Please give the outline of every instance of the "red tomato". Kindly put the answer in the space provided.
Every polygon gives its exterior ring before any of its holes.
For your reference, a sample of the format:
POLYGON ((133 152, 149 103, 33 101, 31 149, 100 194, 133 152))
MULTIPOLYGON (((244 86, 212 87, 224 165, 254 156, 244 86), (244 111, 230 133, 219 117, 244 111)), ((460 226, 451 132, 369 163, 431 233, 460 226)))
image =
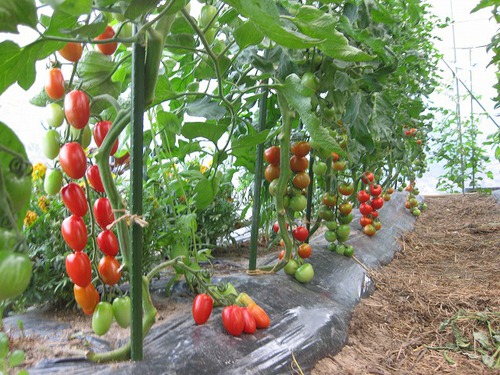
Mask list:
POLYGON ((310 179, 309 175, 305 172, 298 172, 294 177, 292 181, 293 185, 299 189, 303 189, 310 185, 310 179))
POLYGON ((275 165, 279 165, 280 161, 280 147, 276 146, 272 146, 270 147, 264 151, 264 157, 266 161, 270 164, 275 165))
POLYGON ((65 205, 71 213, 77 216, 83 217, 87 212, 88 208, 86 196, 84 191, 81 186, 73 182, 70 182, 62 188, 60 192, 63 201, 65 205))
MULTIPOLYGON (((97 48, 105 55, 111 55, 116 51, 117 47, 117 43, 115 42, 109 42, 111 43, 101 44, 97 44, 97 48)), ((95 40, 104 40, 113 38, 115 36, 115 32, 111 26, 107 25, 105 30, 102 34, 95 38, 95 40)))
POLYGON ((366 184, 369 184, 373 182, 374 180, 374 174, 371 172, 365 172, 361 177, 362 182, 366 184))
POLYGON ((338 161, 340 157, 337 153, 333 152, 332 153, 332 161, 334 162, 338 161))
POLYGON ((384 199, 382 197, 378 196, 377 198, 372 199, 371 205, 373 209, 377 210, 381 208, 383 208, 382 207, 384 203, 384 199))
POLYGON ((84 310, 88 310, 92 309, 93 310, 99 301, 99 295, 92 282, 85 287, 81 287, 75 284, 74 287, 74 296, 76 301, 80 307, 84 310))
POLYGON ((303 157, 307 155, 310 152, 311 148, 309 142, 304 141, 300 141, 291 145, 291 150, 292 154, 298 157, 303 157))
POLYGON ((98 246, 102 252, 106 255, 111 256, 117 256, 119 249, 119 244, 116 235, 112 231, 108 230, 103 230, 97 237, 97 242, 98 246))
POLYGON ((103 197, 96 200, 93 207, 94 216, 99 226, 104 230, 106 230, 108 225, 115 221, 112 207, 110 202, 108 198, 103 197))
POLYGON ((367 202, 370 198, 370 197, 369 193, 365 190, 360 190, 357 195, 357 200, 362 203, 363 203, 367 202))
POLYGON ((61 232, 64 239, 70 248, 77 252, 82 251, 85 247, 87 243, 88 237, 86 225, 81 217, 73 215, 63 220, 61 227, 61 232))
POLYGON ((285 250, 281 250, 278 256, 278 259, 281 260, 283 259, 286 253, 286 252, 285 250))
POLYGON ((90 260, 88 256, 85 252, 80 251, 67 255, 65 265, 66 263, 66 270, 69 276, 73 283, 83 288, 87 287, 91 283, 92 275, 91 264, 90 260))
POLYGON ((108 256, 104 256, 99 262, 98 267, 98 272, 100 277, 104 283, 111 286, 116 284, 121 278, 121 274, 120 265, 118 261, 115 257, 108 256))
POLYGON ((381 186, 377 184, 372 184, 374 185, 370 185, 370 194, 374 197, 378 197, 382 192, 382 188, 381 186))
POLYGON ((227 306, 223 309, 222 314, 222 322, 226 331, 230 334, 234 336, 239 336, 243 331, 245 324, 244 317, 240 307, 235 305, 230 305, 232 306, 227 306))
POLYGON ((387 189, 387 193, 392 194, 394 193, 394 189, 395 188, 391 187, 387 189))
MULTIPOLYGON (((278 221, 276 221, 273 225, 273 231, 276 233, 278 233, 280 228, 279 225, 278 221)), ((289 227, 289 225, 287 222, 286 225, 287 231, 289 227)))
POLYGON ((87 166, 87 159, 84 150, 78 142, 70 142, 65 144, 60 148, 59 155, 59 161, 63 170, 70 178, 77 179, 82 178, 85 174, 87 166))
POLYGON ((266 180, 270 182, 274 180, 275 179, 279 178, 280 172, 280 167, 276 165, 270 164, 266 167, 265 172, 265 176, 266 180))
POLYGON ((256 304, 251 304, 247 306, 247 307, 249 311, 254 317, 256 321, 256 324, 257 328, 261 329, 262 328, 266 328, 270 326, 270 319, 266 312, 261 307, 256 304))
POLYGON ((361 214, 366 216, 372 213, 373 209, 373 208, 370 203, 366 202, 360 205, 359 210, 361 213, 361 214))
POLYGON ((65 59, 72 62, 75 62, 79 61, 82 55, 83 49, 82 45, 78 43, 74 43, 68 42, 62 49, 58 51, 61 56, 65 59))
POLYGON ((48 72, 48 77, 47 81, 45 85, 45 91, 47 95, 52 99, 58 100, 62 98, 65 94, 64 79, 62 72, 59 68, 51 68, 48 72))
POLYGON ((83 129, 87 124, 89 120, 90 116, 90 102, 88 97, 85 92, 78 90, 73 90, 66 95, 64 101, 64 109, 67 121, 72 126, 77 129, 83 129))
POLYGON ((301 242, 305 241, 307 238, 309 234, 309 233, 306 227, 302 226, 299 226, 294 229, 293 228, 292 234, 295 239, 301 242))
POLYGON ((297 252, 300 257, 304 259, 309 258, 312 254, 312 248, 309 244, 303 243, 298 248, 297 252))
POLYGON ((379 214, 378 211, 374 210, 371 212, 371 216, 373 219, 378 218, 379 214))
MULTIPOLYGON (((109 131, 112 125, 113 124, 109 121, 99 121, 95 126, 93 132, 94 140, 97 146, 100 147, 105 138, 109 131)), ((113 145, 112 149, 111 150, 110 155, 114 155, 116 152, 118 148, 118 138, 113 145)))
POLYGON ((293 155, 290 159, 290 166, 292 171, 295 172, 303 172, 307 169, 309 162, 307 158, 303 157, 299 157, 295 155, 293 155))
POLYGON ((88 168, 86 172, 86 176, 88 180, 90 185, 97 191, 101 193, 104 193, 105 191, 101 178, 99 170, 97 165, 93 165, 88 168))
POLYGON ((363 215, 360 219, 360 224, 363 228, 364 227, 367 225, 372 224, 372 219, 370 217, 366 216, 363 215))
POLYGON ((248 333, 246 334, 251 334, 255 333, 257 327, 256 326, 256 321, 254 317, 248 310, 246 307, 242 307, 241 309, 242 315, 243 313, 244 325, 243 332, 248 333))
POLYGON ((192 309, 192 314, 196 324, 199 325, 203 324, 207 322, 211 314, 213 307, 213 298, 206 294, 198 294, 195 298, 193 302, 192 309))

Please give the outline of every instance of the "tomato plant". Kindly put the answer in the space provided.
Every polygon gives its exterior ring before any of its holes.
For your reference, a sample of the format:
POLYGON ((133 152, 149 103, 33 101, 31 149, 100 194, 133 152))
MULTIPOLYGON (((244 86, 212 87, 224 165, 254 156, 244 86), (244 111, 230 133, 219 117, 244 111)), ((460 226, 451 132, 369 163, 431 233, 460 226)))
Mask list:
POLYGON ((80 216, 72 215, 63 220, 61 227, 61 232, 64 239, 70 248, 78 252, 82 251, 85 247, 87 243, 88 237, 87 228, 83 219, 80 216))
POLYGON ((78 251, 70 254, 66 257, 66 270, 68 275, 73 283, 83 288, 87 287, 91 283, 92 275, 91 263, 89 257, 84 251, 78 251))
MULTIPOLYGON (((117 43, 115 42, 108 42, 110 43, 101 44, 97 44, 97 48, 105 55, 111 55, 116 51, 117 47, 117 43)), ((111 26, 107 25, 104 32, 94 39, 97 40, 104 40, 111 39, 115 36, 115 32, 111 26)))
POLYGON ((61 189, 61 197, 65 205, 71 213, 77 216, 83 217, 87 213, 88 209, 87 199, 86 198, 85 193, 81 186, 73 182, 70 182, 61 189))
POLYGON ((100 277, 105 284, 109 285, 113 285, 117 284, 121 277, 121 272, 120 265, 118 261, 115 257, 109 256, 103 256, 99 262, 98 267, 98 272, 100 277))
POLYGON ((65 144, 60 148, 59 153, 59 161, 61 165, 62 170, 70 177, 74 179, 79 179, 83 177, 87 168, 87 161, 85 153, 83 149, 79 143, 75 142, 70 142, 65 144))
POLYGON ((82 91, 78 90, 73 90, 67 94, 64 99, 64 110, 68 123, 72 126, 77 129, 82 129, 86 126, 89 121, 90 115, 90 102, 88 97, 86 93, 82 91))
POLYGON ((245 325, 245 321, 240 307, 235 305, 230 305, 232 306, 227 306, 223 309, 222 314, 222 322, 224 327, 228 333, 234 336, 239 336, 243 331, 245 325))
POLYGON ((48 97, 52 99, 57 100, 63 98, 65 93, 64 78, 61 69, 57 68, 51 68, 48 72, 48 76, 47 80, 45 84, 45 91, 48 97))
POLYGON ((213 304, 213 298, 206 294, 198 294, 195 298, 193 302, 192 309, 192 314, 196 324, 199 325, 203 324, 207 322, 212 312, 213 304))

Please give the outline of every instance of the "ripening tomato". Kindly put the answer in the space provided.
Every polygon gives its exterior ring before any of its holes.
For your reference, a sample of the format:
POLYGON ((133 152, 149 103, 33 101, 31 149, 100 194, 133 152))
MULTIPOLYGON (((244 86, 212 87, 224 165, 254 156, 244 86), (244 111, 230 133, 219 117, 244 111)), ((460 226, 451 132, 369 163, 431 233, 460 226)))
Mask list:
POLYGON ((371 224, 369 224, 364 227, 363 232, 367 235, 371 237, 371 236, 375 235, 376 231, 375 227, 371 224))
POLYGON ((371 212, 371 216, 373 219, 378 218, 379 214, 380 213, 376 210, 374 210, 371 212))
POLYGON ((370 200, 370 196, 368 192, 365 190, 360 190, 357 195, 357 200, 362 203, 364 203, 370 200))
POLYGON ((90 116, 90 102, 88 97, 86 93, 80 90, 73 90, 65 96, 64 103, 64 109, 67 121, 72 126, 77 129, 83 129, 87 124, 89 120, 90 116))
POLYGON ((83 288, 87 287, 91 283, 92 275, 91 263, 88 256, 85 252, 79 251, 67 256, 65 264, 67 273, 73 283, 83 288))
POLYGON ((339 154, 338 154, 334 152, 332 152, 332 161, 334 162, 338 161, 340 157, 339 154))
POLYGON ((363 202, 365 203, 360 204, 359 210, 361 213, 361 214, 366 216, 371 214, 373 210, 373 209, 372 205, 368 202, 363 202))
POLYGON ((77 252, 79 252, 83 250, 87 244, 88 236, 86 225, 81 217, 75 215, 71 215, 71 216, 64 219, 61 225, 61 232, 64 239, 70 248, 77 252))
POLYGON ((377 197, 382 193, 382 189, 381 185, 377 184, 373 184, 371 185, 370 186, 370 193, 373 197, 377 197))
POLYGON ((116 235, 112 231, 108 230, 103 230, 97 237, 97 242, 98 246, 102 252, 106 255, 111 256, 117 256, 119 249, 119 244, 116 235))
POLYGON ((73 290, 74 288, 74 296, 77 303, 83 310, 93 310, 99 301, 99 294, 92 283, 90 283, 85 287, 81 287, 75 284, 73 290))
POLYGON ((193 302, 192 309, 192 314, 196 324, 199 325, 203 324, 207 322, 212 312, 213 306, 213 298, 206 294, 198 294, 195 298, 193 302))
POLYGON ((338 189, 339 193, 345 196, 348 196, 352 194, 354 190, 354 188, 353 184, 346 183, 344 180, 339 186, 338 189))
POLYGON ((48 76, 47 80, 45 84, 45 91, 48 97, 55 100, 61 99, 65 95, 64 78, 61 69, 57 68, 51 68, 48 72, 48 76))
POLYGON ((312 254, 312 248, 309 244, 305 243, 302 243, 298 248, 297 252, 300 257, 304 259, 309 258, 312 254))
POLYGON ((294 154, 290 159, 290 167, 293 172, 303 172, 307 169, 309 162, 307 158, 305 157, 298 157, 294 154))
POLYGON ((306 227, 302 226, 299 226, 294 229, 293 228, 292 234, 295 239, 301 242, 305 241, 307 238, 309 234, 309 233, 306 227))
POLYGON ((364 227, 367 225, 372 224, 373 221, 372 220, 370 217, 363 215, 360 219, 360 224, 363 228, 364 227))
POLYGON ((394 189, 395 188, 391 187, 387 189, 387 193, 392 194, 394 193, 394 189))
POLYGON ((96 200, 93 207, 93 210, 96 221, 100 227, 104 230, 106 230, 108 225, 114 222, 115 218, 111 204, 108 198, 103 197, 96 200))
POLYGON ((371 205, 373 209, 377 210, 381 208, 383 208, 382 207, 384 203, 384 199, 381 197, 379 196, 373 199, 372 200, 371 205))
POLYGON ((383 200, 386 202, 391 200, 391 196, 390 194, 386 192, 387 193, 383 193, 382 196, 383 200))
POLYGON ((298 157, 304 157, 310 152, 311 148, 309 142, 304 141, 300 141, 293 144, 292 143, 291 150, 292 154, 298 157))
POLYGON ((100 277, 104 283, 111 286, 116 284, 121 278, 121 274, 120 265, 118 261, 115 257, 107 256, 103 256, 99 262, 98 267, 98 272, 100 277))
POLYGON ((270 164, 266 167, 264 175, 266 179, 266 180, 270 182, 278 178, 279 178, 280 172, 280 167, 276 165, 270 164))
POLYGON ((247 307, 248 311, 254 316, 256 323, 256 327, 260 329, 268 328, 270 325, 270 319, 268 315, 263 308, 258 305, 254 303, 250 303, 247 307))
POLYGON ((340 171, 345 169, 345 161, 336 161, 332 163, 332 168, 337 171, 340 171))
POLYGON ((243 331, 245 324, 243 314, 240 307, 235 305, 230 305, 232 306, 227 306, 223 309, 222 314, 222 322, 226 331, 230 334, 234 336, 239 336, 243 331))
POLYGON ((244 333, 251 334, 255 333, 257 327, 256 325, 256 321, 254 317, 249 311, 247 307, 242 307, 241 310, 244 320, 244 326, 243 331, 244 333))
POLYGON ((374 174, 372 172, 368 172, 368 170, 366 173, 365 171, 361 177, 362 182, 365 184, 369 184, 373 182, 374 180, 374 174))
POLYGON ((61 189, 61 197, 65 205, 71 213, 77 216, 83 217, 87 213, 88 207, 87 200, 83 188, 79 185, 73 182, 70 182, 61 189))
POLYGON ((332 195, 329 193, 325 193, 322 198, 322 202, 325 206, 330 207, 334 207, 337 203, 337 197, 336 195, 332 195))
POLYGON ((379 221, 381 220, 375 219, 377 220, 374 220, 372 224, 376 230, 377 231, 381 229, 382 225, 383 224, 379 221))
POLYGON ((93 165, 88 168, 86 172, 86 176, 89 182, 89 183, 97 192, 104 193, 105 191, 100 174, 100 173, 99 169, 97 165, 93 165))
MULTIPOLYGON (((108 42, 110 43, 101 44, 97 44, 97 48, 105 55, 111 55, 116 51, 117 47, 117 43, 115 42, 108 42)), ((110 25, 107 25, 104 32, 95 38, 95 40, 103 40, 112 39, 115 35, 115 33, 113 29, 110 25)))
POLYGON ((305 172, 300 172, 296 174, 293 179, 292 182, 294 186, 300 189, 303 189, 310 185, 310 179, 309 175, 305 172))
POLYGON ((344 215, 348 215, 351 213, 352 209, 352 204, 349 202, 345 202, 347 203, 342 203, 339 207, 339 211, 344 215))
POLYGON ((276 146, 271 146, 264 151, 264 157, 265 159, 269 164, 278 165, 280 164, 280 147, 276 146))
POLYGON ((75 62, 79 61, 81 57, 83 52, 83 48, 81 44, 80 43, 76 43, 68 42, 62 49, 58 51, 61 56, 65 59, 71 62, 75 62))
POLYGON ((74 179, 78 179, 84 177, 87 166, 87 161, 85 153, 83 149, 79 143, 75 142, 70 142, 65 144, 60 148, 59 155, 59 161, 64 172, 70 177, 74 179))

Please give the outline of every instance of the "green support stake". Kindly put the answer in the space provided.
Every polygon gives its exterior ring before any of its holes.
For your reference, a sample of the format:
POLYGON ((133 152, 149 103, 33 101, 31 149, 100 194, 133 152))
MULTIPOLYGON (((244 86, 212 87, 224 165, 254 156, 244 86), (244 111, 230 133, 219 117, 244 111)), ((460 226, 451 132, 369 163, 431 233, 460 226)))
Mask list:
MULTIPOLYGON (((131 115, 132 119, 131 146, 131 187, 130 206, 132 215, 142 215, 143 181, 143 127, 144 105, 145 48, 138 43, 134 43, 132 55, 132 111, 131 115)), ((143 359, 143 329, 142 322, 143 318, 142 303, 142 249, 143 245, 142 240, 142 227, 132 221, 131 228, 131 255, 130 278, 130 290, 132 302, 130 337, 131 343, 131 360, 138 361, 143 359)))

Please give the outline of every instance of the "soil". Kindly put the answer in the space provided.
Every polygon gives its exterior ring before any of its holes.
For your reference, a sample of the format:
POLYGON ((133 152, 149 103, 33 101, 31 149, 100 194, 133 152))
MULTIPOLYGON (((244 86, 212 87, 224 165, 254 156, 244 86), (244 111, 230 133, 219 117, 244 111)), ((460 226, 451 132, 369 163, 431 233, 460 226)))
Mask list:
POLYGON ((480 341, 481 335, 489 331, 482 319, 489 322, 491 329, 500 335, 500 208, 492 197, 476 194, 425 197, 428 208, 417 220, 414 231, 405 235, 401 240, 402 250, 389 265, 371 275, 375 281, 376 291, 372 296, 361 301, 355 310, 350 325, 348 342, 341 352, 319 361, 311 373, 315 375, 338 374, 468 374, 499 374, 500 370, 492 370, 483 364, 480 349, 485 354, 499 358, 500 342, 487 353, 480 341), (447 326, 447 319, 452 319, 447 326))
MULTIPOLYGON (((405 235, 401 240, 402 250, 388 266, 370 273, 376 284, 376 291, 372 296, 361 301, 355 310, 351 321, 348 343, 341 352, 319 361, 311 373, 315 375, 336 374, 488 374, 497 373, 484 366, 476 349, 481 347, 472 335, 485 329, 484 324, 474 319, 459 320, 455 327, 460 331, 462 339, 468 338, 472 348, 436 350, 458 342, 450 325, 440 332, 442 322, 464 312, 486 312, 491 327, 500 336, 500 206, 490 197, 477 194, 425 197, 428 208, 417 220, 414 231, 405 235)), ((75 311, 47 311, 58 320, 68 323, 68 328, 57 333, 60 341, 28 336, 12 338, 11 347, 26 350, 25 368, 30 368, 44 358, 84 356, 86 339, 93 336, 90 317, 75 311)), ((221 250, 224 261, 213 265, 218 274, 225 274, 246 268, 248 248, 221 250)), ((154 301, 158 311, 157 321, 161 321, 180 313, 179 305, 164 299, 154 301)), ((128 338, 128 330, 114 324, 105 339, 113 346, 128 338)), ((262 244, 259 253, 263 252, 267 244, 262 244)))

